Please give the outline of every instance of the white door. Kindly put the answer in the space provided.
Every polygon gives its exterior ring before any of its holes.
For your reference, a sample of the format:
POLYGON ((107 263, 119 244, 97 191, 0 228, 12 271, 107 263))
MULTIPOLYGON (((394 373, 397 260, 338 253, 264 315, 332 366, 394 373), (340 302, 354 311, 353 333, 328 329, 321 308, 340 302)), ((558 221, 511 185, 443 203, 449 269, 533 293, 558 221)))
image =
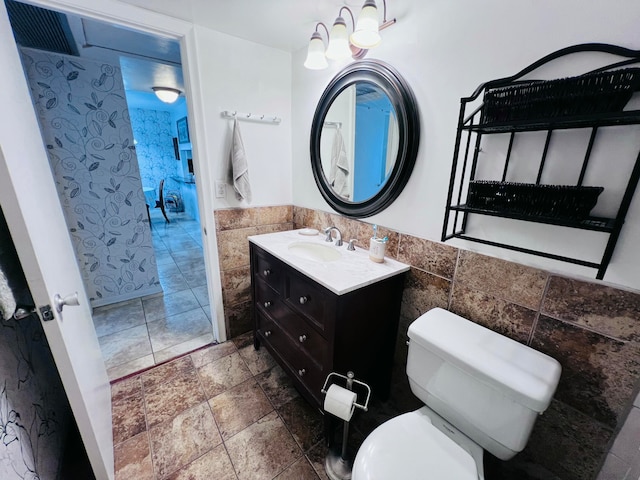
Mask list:
POLYGON ((110 386, 92 320, 90 306, 76 261, 26 83, 4 3, 0 3, 0 64, 3 69, 0 96, 0 201, 32 293, 37 306, 51 305, 56 316, 52 321, 42 321, 44 330, 97 480, 114 479, 114 473, 110 386), (64 296, 78 291, 80 306, 66 306, 61 314, 54 311, 53 298, 56 293, 64 296))

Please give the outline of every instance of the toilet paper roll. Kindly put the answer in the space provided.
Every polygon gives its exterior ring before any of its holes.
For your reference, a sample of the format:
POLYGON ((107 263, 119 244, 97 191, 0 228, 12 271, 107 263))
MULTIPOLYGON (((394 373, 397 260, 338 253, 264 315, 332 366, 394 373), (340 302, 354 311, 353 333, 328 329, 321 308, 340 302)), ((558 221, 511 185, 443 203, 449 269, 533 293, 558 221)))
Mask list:
POLYGON ((332 384, 329 388, 325 397, 324 406, 325 411, 332 414, 345 421, 349 421, 354 413, 357 396, 354 392, 346 389, 335 384, 332 384))

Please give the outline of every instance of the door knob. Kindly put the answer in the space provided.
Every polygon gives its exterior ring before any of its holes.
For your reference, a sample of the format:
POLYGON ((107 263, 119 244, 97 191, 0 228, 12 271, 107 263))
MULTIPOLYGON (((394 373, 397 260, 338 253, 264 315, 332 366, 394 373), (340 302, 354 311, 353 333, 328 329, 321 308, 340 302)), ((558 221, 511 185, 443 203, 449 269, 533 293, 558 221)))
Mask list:
POLYGON ((74 292, 73 294, 69 294, 62 298, 59 294, 54 294, 53 302, 58 313, 62 313, 64 305, 73 306, 78 306, 79 302, 78 293, 74 292))

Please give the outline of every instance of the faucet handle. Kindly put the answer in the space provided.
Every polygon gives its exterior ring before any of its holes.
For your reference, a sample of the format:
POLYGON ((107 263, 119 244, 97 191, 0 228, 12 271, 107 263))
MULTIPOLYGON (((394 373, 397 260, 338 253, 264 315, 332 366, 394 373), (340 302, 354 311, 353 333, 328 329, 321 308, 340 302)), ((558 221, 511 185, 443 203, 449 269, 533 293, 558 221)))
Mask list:
POLYGON ((349 251, 355 251, 355 247, 354 245, 357 241, 357 239, 351 239, 348 244, 347 249, 349 251))
POLYGON ((333 241, 332 237, 331 232, 334 227, 332 226, 331 226, 324 228, 323 231, 326 235, 325 241, 327 242, 331 242, 333 241))

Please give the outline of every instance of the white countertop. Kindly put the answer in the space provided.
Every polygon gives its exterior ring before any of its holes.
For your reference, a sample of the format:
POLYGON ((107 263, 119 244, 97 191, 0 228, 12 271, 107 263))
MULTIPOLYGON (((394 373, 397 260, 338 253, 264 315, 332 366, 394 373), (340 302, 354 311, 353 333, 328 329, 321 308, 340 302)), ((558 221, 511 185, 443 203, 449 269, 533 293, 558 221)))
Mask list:
POLYGON ((300 230, 287 231, 253 236, 248 237, 249 241, 265 250, 290 266, 314 280, 336 294, 341 295, 358 289, 409 270, 410 266, 386 257, 383 263, 375 263, 369 259, 368 250, 356 246, 356 251, 347 251, 347 241, 340 248, 331 243, 324 241, 325 235, 321 234, 311 236, 299 234, 300 230), (305 242, 316 243, 336 249, 342 255, 336 260, 323 262, 303 258, 291 252, 288 248, 293 242, 305 242))

